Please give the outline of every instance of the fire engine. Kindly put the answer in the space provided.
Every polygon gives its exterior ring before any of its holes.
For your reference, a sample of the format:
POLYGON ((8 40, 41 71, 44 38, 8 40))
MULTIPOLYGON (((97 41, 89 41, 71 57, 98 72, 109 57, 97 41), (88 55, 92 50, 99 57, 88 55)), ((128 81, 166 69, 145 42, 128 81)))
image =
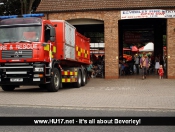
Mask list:
POLYGON ((132 49, 124 48, 123 49, 123 61, 128 62, 128 61, 132 61, 131 50, 132 49))
POLYGON ((90 63, 90 39, 77 32, 75 27, 64 20, 44 20, 44 14, 24 14, 20 16, 16 15, 6 16, 0 16, 0 85, 4 91, 13 91, 14 89, 24 85, 37 85, 41 88, 45 88, 51 92, 55 92, 62 88, 63 83, 72 83, 74 87, 78 88, 87 84, 88 74, 87 67, 90 63))

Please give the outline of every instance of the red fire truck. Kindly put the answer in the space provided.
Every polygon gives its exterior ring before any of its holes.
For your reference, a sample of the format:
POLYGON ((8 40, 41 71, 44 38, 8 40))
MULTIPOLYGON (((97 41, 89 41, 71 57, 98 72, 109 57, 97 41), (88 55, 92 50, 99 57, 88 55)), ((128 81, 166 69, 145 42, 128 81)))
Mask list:
POLYGON ((89 39, 77 32, 75 27, 63 20, 43 20, 44 14, 25 14, 21 16, 14 15, 10 16, 0 16, 0 85, 4 91, 11 91, 18 87, 22 85, 37 85, 42 88, 46 88, 49 92, 56 92, 60 88, 61 88, 63 83, 72 83, 74 87, 80 87, 86 85, 87 81, 87 67, 90 63, 90 46, 89 39))
POLYGON ((123 61, 127 62, 128 61, 132 61, 131 50, 132 49, 127 48, 123 48, 123 61))

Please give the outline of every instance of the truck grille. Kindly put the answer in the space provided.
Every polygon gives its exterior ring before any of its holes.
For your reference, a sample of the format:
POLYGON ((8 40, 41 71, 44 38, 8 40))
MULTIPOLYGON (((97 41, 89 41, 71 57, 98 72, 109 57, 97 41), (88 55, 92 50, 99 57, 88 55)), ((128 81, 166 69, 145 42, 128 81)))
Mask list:
POLYGON ((32 54, 32 50, 16 50, 18 51, 12 50, 3 50, 2 53, 2 59, 19 59, 32 58, 33 52, 32 54))

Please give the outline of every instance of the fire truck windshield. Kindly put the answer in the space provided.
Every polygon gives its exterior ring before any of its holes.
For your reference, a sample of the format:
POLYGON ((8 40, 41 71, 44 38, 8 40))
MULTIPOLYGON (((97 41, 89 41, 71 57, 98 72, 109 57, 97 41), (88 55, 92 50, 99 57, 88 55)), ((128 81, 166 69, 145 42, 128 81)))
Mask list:
POLYGON ((32 25, 33 26, 26 26, 26 25, 21 26, 17 25, 19 26, 4 26, 0 27, 0 42, 3 43, 14 42, 25 41, 36 42, 40 41, 41 31, 41 27, 40 25, 36 26, 32 25))

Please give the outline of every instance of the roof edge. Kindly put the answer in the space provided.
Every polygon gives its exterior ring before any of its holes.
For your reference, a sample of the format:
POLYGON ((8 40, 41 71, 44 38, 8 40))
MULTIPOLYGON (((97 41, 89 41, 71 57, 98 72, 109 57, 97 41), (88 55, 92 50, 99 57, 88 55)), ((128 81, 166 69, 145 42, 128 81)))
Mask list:
POLYGON ((75 10, 62 10, 48 11, 35 11, 35 13, 59 13, 72 12, 72 11, 76 12, 80 12, 95 11, 109 11, 124 10, 133 10, 148 9, 158 9, 162 8, 167 9, 175 8, 175 6, 168 6, 170 7, 164 6, 160 6, 162 7, 149 8, 151 7, 140 7, 134 8, 136 7, 132 8, 128 7, 130 8, 108 8, 94 9, 85 9, 81 10, 83 9, 75 10))

